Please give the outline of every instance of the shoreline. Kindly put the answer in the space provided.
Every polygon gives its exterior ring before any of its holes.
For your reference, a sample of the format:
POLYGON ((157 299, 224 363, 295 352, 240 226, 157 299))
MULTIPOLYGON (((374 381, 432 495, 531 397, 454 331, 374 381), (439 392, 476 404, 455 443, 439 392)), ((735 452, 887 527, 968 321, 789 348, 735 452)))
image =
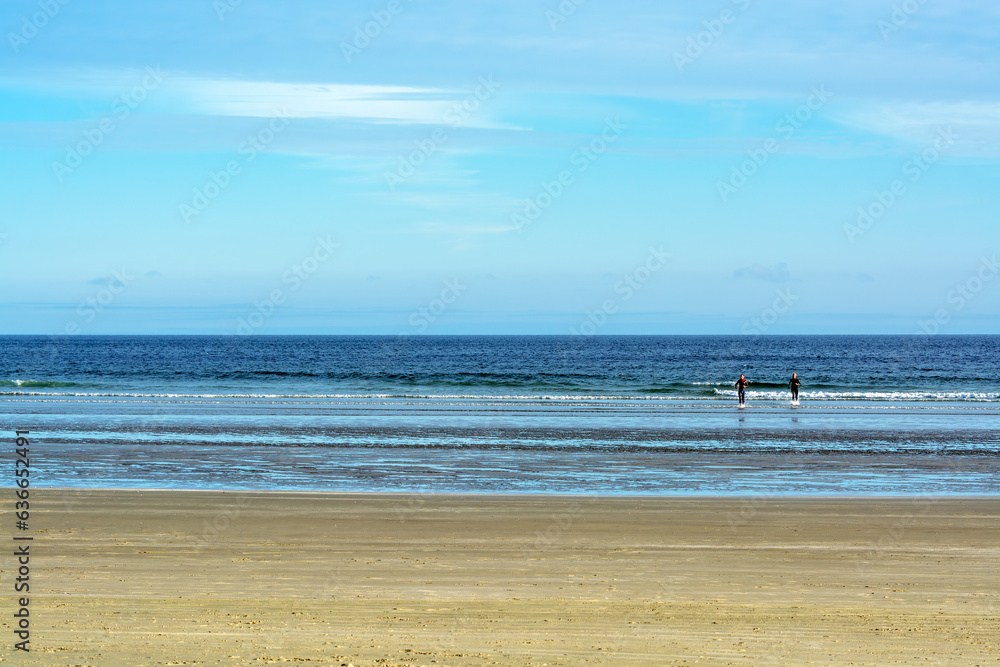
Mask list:
POLYGON ((669 501, 702 500, 735 501, 765 498, 786 501, 822 502, 827 501, 899 501, 912 500, 981 501, 1000 500, 1000 494, 956 494, 938 493, 916 494, 795 494, 768 493, 734 494, 709 493, 701 494, 637 494, 633 493, 613 494, 558 493, 550 492, 512 492, 508 493, 491 491, 478 492, 400 491, 340 491, 281 489, 223 488, 123 487, 78 487, 33 485, 31 489, 35 491, 64 493, 91 492, 131 492, 228 494, 291 495, 343 498, 372 499, 413 496, 462 499, 466 498, 497 499, 558 499, 617 500, 658 500, 669 501))
MULTIPOLYGON (((992 584, 1000 541, 1000 498, 628 497, 432 494, 321 493, 285 491, 74 490, 32 487, 32 664, 263 664, 288 661, 362 666, 417 665, 732 664, 878 663, 987 664, 1000 650, 995 630, 1000 610, 1000 594, 992 584)), ((12 592, 5 589, 0 605, 13 612, 12 592)), ((18 661, 4 642, 0 658, 18 661)))

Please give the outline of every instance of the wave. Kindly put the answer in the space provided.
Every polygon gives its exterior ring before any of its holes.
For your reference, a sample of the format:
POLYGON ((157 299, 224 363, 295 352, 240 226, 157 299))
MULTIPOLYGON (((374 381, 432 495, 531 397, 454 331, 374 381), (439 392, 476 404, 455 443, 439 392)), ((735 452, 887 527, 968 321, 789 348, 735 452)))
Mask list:
MULTIPOLYGON (((591 402, 595 401, 668 402, 675 403, 680 400, 699 401, 734 401, 737 393, 734 389, 711 389, 680 392, 665 390, 661 393, 654 388, 640 390, 644 393, 578 394, 539 393, 535 394, 479 394, 371 392, 321 393, 194 392, 66 391, 50 391, 0 390, 0 397, 43 397, 51 399, 81 399, 172 400, 176 399, 237 400, 284 399, 297 400, 400 400, 539 401, 591 402)), ((920 391, 891 390, 887 391, 816 391, 800 392, 801 401, 825 402, 848 401, 879 402, 1000 402, 1000 392, 920 391)), ((769 391, 747 390, 748 400, 784 402, 790 398, 787 391, 769 391)), ((68 386, 79 386, 72 383, 43 383, 36 388, 62 388, 68 386)), ((18 387, 30 389, 31 385, 23 384, 18 387)))
POLYGON ((26 380, 17 379, 13 380, 0 380, 0 387, 47 388, 64 388, 86 386, 78 383, 57 381, 33 380, 26 380))
POLYGON ((529 394, 518 395, 512 394, 420 394, 398 393, 349 393, 327 394, 276 394, 254 393, 150 393, 128 392, 46 392, 0 391, 0 396, 27 396, 63 398, 125 398, 170 399, 186 398, 197 399, 407 399, 430 400, 438 399, 463 400, 548 400, 581 401, 622 400, 649 401, 670 400, 666 397, 630 395, 569 394, 563 395, 529 394))
POLYGON ((716 395, 716 390, 712 388, 693 387, 685 386, 685 388, 661 387, 654 387, 644 388, 637 390, 640 395, 645 394, 662 395, 668 398, 699 397, 711 397, 716 395))
MULTIPOLYGON (((890 390, 888 391, 800 391, 800 400, 823 401, 849 401, 853 400, 898 402, 919 401, 957 401, 990 402, 1000 401, 1000 392, 922 391, 890 390)), ((762 391, 747 389, 746 394, 748 400, 753 399, 775 401, 789 401, 789 391, 762 391)), ((715 389, 717 396, 735 399, 737 395, 736 389, 723 390, 715 389)))

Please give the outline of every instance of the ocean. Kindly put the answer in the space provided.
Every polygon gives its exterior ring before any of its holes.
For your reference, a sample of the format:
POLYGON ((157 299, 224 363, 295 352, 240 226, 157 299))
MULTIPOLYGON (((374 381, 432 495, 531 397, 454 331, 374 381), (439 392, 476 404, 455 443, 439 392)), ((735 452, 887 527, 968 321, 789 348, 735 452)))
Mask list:
POLYGON ((596 494, 601 495, 998 495, 1000 485, 1000 336, 495 336, 81 337, 0 336, 0 418, 13 443, 14 430, 31 430, 34 486, 93 488, 268 489, 339 492, 596 494), (737 410, 734 382, 743 372, 751 383, 746 410, 737 410), (803 382, 799 407, 790 406, 787 384, 794 370, 803 382))

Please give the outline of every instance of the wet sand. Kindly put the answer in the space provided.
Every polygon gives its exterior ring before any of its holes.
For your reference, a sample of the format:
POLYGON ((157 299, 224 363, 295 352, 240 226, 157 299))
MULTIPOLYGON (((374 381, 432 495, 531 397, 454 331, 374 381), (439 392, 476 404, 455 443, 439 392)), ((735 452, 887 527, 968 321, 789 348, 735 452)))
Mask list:
MULTIPOLYGON (((13 652, 12 549, 4 548, 1 658, 12 665, 232 665, 293 663, 322 665, 839 664, 995 665, 1000 651, 1000 499, 576 498, 545 496, 477 496, 32 489, 31 653, 13 652)), ((14 544, 7 521, 2 540, 14 544)))

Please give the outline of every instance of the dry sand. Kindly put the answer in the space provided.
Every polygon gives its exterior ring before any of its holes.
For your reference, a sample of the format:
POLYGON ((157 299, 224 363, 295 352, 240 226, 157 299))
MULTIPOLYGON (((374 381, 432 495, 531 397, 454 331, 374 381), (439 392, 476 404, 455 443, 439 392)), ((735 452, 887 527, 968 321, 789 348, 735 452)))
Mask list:
MULTIPOLYGON (((18 665, 227 665, 301 663, 324 665, 838 664, 997 665, 1000 652, 1000 499, 603 499, 539 497, 370 495, 153 491, 74 491, 35 489, 32 497, 31 654, 13 652, 11 549, 4 548, 2 660, 18 665)), ((7 519, 1 540, 13 545, 7 519)))

